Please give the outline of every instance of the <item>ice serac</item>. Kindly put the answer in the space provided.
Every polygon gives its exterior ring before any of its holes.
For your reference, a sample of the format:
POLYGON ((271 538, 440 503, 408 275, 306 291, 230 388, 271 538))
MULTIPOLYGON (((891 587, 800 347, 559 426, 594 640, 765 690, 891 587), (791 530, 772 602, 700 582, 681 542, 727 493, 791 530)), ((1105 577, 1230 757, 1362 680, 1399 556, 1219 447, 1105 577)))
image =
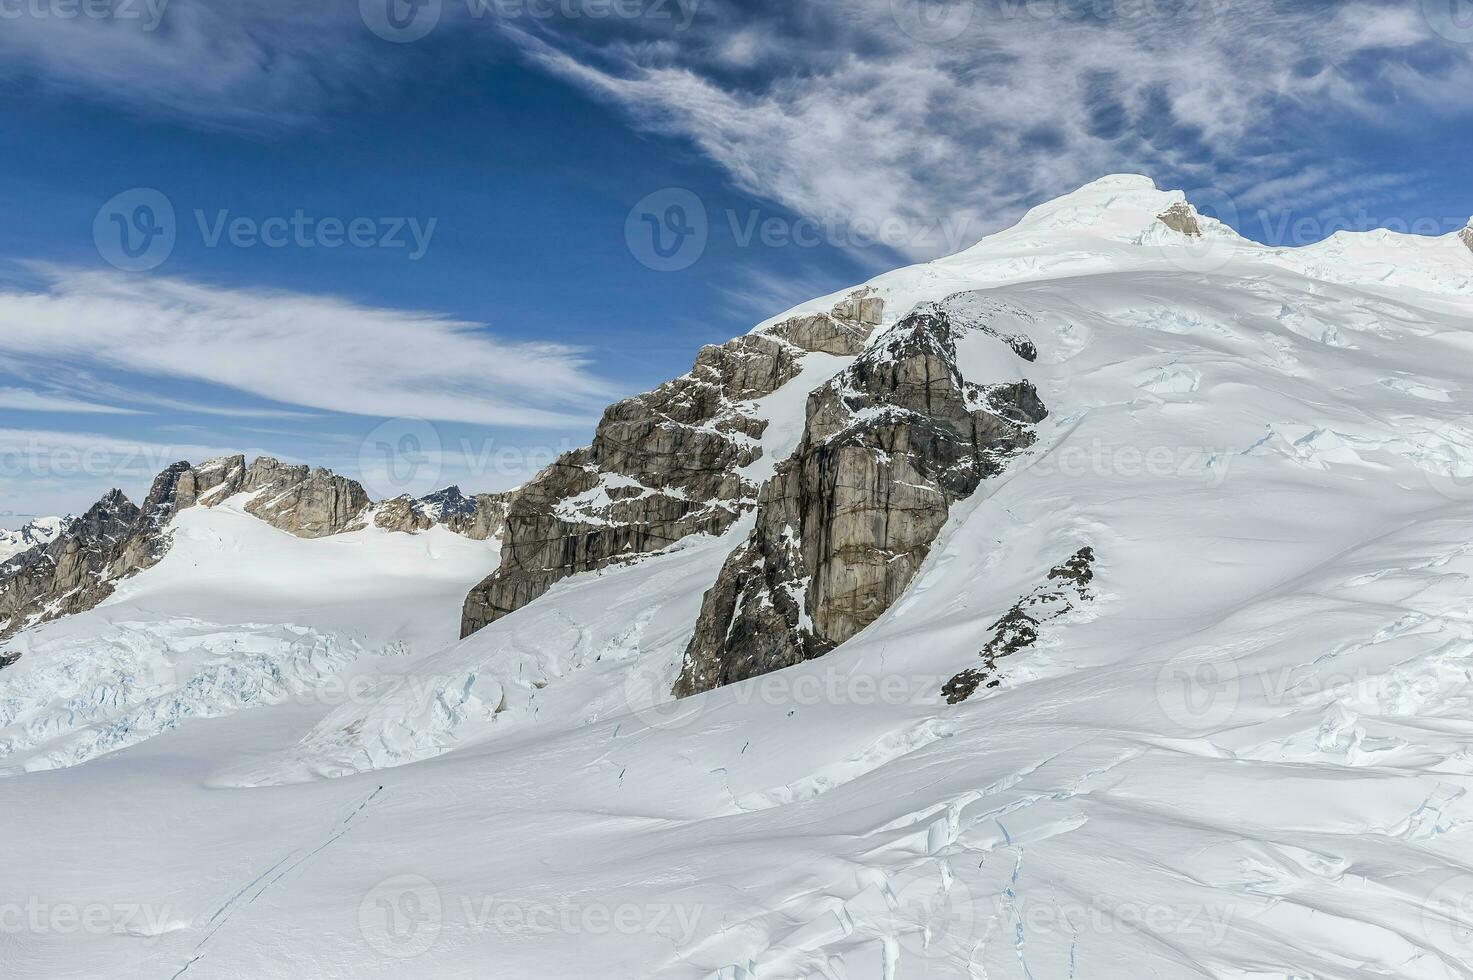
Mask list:
POLYGON ((534 600, 562 578, 660 551, 694 533, 719 534, 755 505, 758 487, 739 471, 762 457, 761 438, 767 424, 752 404, 799 376, 804 354, 819 353, 853 356, 863 350, 883 314, 883 301, 864 289, 841 300, 830 312, 796 317, 722 344, 702 347, 690 372, 651 391, 614 404, 605 411, 590 446, 566 453, 518 491, 507 507, 500 568, 466 597, 461 635, 469 635, 534 600))
POLYGON ((504 528, 507 508, 513 495, 509 493, 492 494, 488 493, 466 497, 458 486, 451 486, 418 498, 403 495, 377 504, 374 509, 373 522, 376 527, 390 531, 411 533, 442 525, 473 540, 487 540, 499 536, 504 528))
POLYGON ((1032 345, 1000 335, 983 323, 967 323, 943 304, 924 306, 901 321, 847 369, 809 396, 802 445, 761 489, 755 530, 729 558, 704 602, 674 693, 684 696, 767 673, 824 654, 861 631, 890 607, 910 584, 948 518, 951 504, 969 495, 1033 439, 1031 427, 1047 414, 1032 385, 1024 379, 981 385, 964 378, 958 362, 957 339, 971 333, 970 343, 996 344, 1004 357, 1032 360, 1032 345))

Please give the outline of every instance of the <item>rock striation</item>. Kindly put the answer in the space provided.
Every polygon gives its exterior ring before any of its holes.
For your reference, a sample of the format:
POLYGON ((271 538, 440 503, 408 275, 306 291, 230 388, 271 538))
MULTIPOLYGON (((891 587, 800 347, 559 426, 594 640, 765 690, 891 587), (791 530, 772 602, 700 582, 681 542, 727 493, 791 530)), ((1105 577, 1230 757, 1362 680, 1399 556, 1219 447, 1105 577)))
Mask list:
POLYGON ((847 368, 808 397, 805 433, 796 454, 781 464, 759 494, 755 530, 726 561, 716 583, 707 593, 674 693, 682 697, 763 674, 824 654, 865 628, 897 599, 912 580, 948 518, 951 504, 971 494, 981 481, 999 472, 1009 459, 1033 441, 1031 426, 1046 417, 1046 410, 1028 381, 981 385, 965 380, 957 364, 957 338, 976 330, 1031 361, 1034 348, 1019 339, 1000 336, 984 326, 959 322, 942 304, 918 310, 897 324, 847 368))
POLYGON ((830 312, 792 318, 728 342, 702 348, 691 371, 651 391, 614 404, 605 411, 590 446, 565 454, 519 489, 506 508, 501 567, 469 593, 461 616, 463 637, 526 605, 563 578, 661 551, 693 533, 719 534, 755 505, 759 487, 740 471, 761 458, 761 439, 766 425, 753 404, 799 376, 803 355, 815 352, 854 357, 863 351, 883 315, 883 300, 866 289, 841 300, 830 312))

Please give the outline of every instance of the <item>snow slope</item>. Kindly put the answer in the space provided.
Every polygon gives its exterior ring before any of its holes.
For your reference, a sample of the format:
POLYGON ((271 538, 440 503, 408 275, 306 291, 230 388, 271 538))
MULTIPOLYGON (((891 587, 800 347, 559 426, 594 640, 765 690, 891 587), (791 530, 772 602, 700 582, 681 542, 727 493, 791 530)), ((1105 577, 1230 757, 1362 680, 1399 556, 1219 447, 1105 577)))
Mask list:
MULTIPOLYGON (((0 764, 38 770, 0 780, 0 971, 15 976, 247 978, 416 977, 910 980, 914 978, 1449 978, 1473 976, 1472 575, 1473 256, 1457 237, 1415 243, 1375 234, 1296 251, 1258 247, 1205 219, 1200 241, 1166 230, 1154 217, 1180 198, 1135 177, 1112 177, 1034 211, 1020 225, 955 257, 877 277, 891 324, 923 300, 1028 336, 1040 354, 1025 370, 1052 412, 1027 458, 960 505, 911 590, 874 625, 824 659, 677 703, 665 699, 705 590, 749 523, 632 566, 571 578, 519 612, 455 643, 456 594, 495 562, 484 546, 435 533, 286 542, 239 512, 185 512, 170 556, 94 612, 26 633, 26 657, 0 674, 0 707, 21 699, 45 723, 0 764), (994 620, 1081 546, 1095 550, 1094 601, 1045 626, 1037 644, 1001 661, 1001 684, 955 706, 941 701, 940 685, 977 660, 994 620), (190 678, 245 663, 298 695, 255 697, 212 679, 198 709, 136 723, 141 695, 95 671, 133 658, 181 664, 190 678), (36 704, 71 676, 97 684, 86 704, 120 705, 133 738, 78 755, 68 706, 36 704), (371 680, 350 696, 314 696, 345 670, 371 680), (227 626, 244 638, 237 653, 222 647, 227 626)), ((788 433, 803 400, 784 390, 770 399, 788 433)))

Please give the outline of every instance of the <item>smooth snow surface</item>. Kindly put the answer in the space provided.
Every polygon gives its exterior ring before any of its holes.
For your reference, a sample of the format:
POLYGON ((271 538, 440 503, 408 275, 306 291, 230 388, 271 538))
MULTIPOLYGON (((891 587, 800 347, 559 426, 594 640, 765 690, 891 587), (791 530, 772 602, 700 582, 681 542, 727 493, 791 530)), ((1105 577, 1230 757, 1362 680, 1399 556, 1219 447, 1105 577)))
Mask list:
MULTIPOLYGON (((267 980, 310 977, 753 980, 1409 978, 1473 977, 1473 595, 1472 254, 1459 240, 1356 236, 1297 251, 1261 248, 1204 218, 1204 238, 1189 241, 1153 219, 1180 198, 1139 177, 1112 177, 1032 212, 1021 225, 954 257, 877 278, 891 324, 923 301, 1032 339, 1040 357, 1021 367, 1051 410, 1030 455, 961 504, 910 591, 872 627, 825 659, 675 704, 666 699, 705 590, 751 520, 719 539, 693 539, 650 561, 574 578, 466 641, 453 642, 463 592, 495 563, 494 549, 440 532, 295 541, 231 509, 182 515, 175 550, 101 609, 24 634, 22 661, 0 673, 0 869, 0 975, 267 980), (1096 553, 1094 601, 1045 626, 1038 644, 1000 661, 1002 684, 953 707, 940 702, 940 684, 977 660, 991 623, 1084 545, 1096 553)), ((792 442, 804 399, 785 391, 769 398, 774 446, 792 442)), ((963 341, 966 375, 1015 370, 963 341)))

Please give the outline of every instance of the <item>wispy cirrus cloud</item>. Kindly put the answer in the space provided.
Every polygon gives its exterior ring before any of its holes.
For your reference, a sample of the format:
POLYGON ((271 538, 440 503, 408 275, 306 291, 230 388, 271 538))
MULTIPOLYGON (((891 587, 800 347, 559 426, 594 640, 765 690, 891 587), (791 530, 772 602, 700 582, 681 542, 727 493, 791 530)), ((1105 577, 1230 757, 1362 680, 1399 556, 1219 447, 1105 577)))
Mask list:
MULTIPOLYGON (((676 44, 553 23, 511 28, 530 61, 628 109, 645 126, 687 136, 727 169, 736 183, 804 214, 876 221, 896 216, 919 227, 946 213, 987 231, 1013 219, 1025 204, 1064 192, 1108 171, 1164 174, 1236 195, 1267 180, 1303 178, 1307 136, 1318 125, 1398 126, 1409 105, 1436 114, 1473 107, 1473 48, 1439 38, 1414 2, 1285 3, 1274 0, 1199 0, 1087 3, 992 0, 865 0, 805 5, 803 16, 761 5, 712 2, 676 44)), ((1299 183, 1306 195, 1373 184, 1375 177, 1325 167, 1323 185, 1299 183)))
MULTIPOLYGON (((945 0, 698 0, 642 5, 648 16, 509 16, 497 12, 534 7, 481 0, 442 0, 433 32, 416 44, 388 44, 368 29, 354 4, 179 2, 170 4, 155 31, 109 22, 22 19, 0 34, 0 70, 204 126, 296 127, 429 68, 431 51, 457 61, 494 57, 511 47, 530 63, 625 109, 640 126, 690 140, 749 192, 821 221, 902 220, 921 227, 947 214, 981 234, 1013 219, 1026 207, 1111 171, 1132 170, 1238 195, 1264 184, 1324 172, 1323 183, 1301 186, 1306 197, 1373 183, 1374 164, 1323 167, 1326 139, 1351 125, 1393 133, 1415 120, 1452 119, 1473 109, 1473 45, 1443 36, 1428 11, 1448 0, 945 0)), ((945 248, 930 242, 901 249, 919 257, 945 248)), ((569 0, 546 10, 584 12, 585 0, 569 0)))
POLYGON ((78 367, 208 383, 287 406, 375 417, 407 417, 533 428, 582 426, 616 392, 592 372, 588 357, 579 349, 560 344, 507 342, 494 337, 484 325, 423 312, 374 308, 338 298, 267 290, 221 288, 179 279, 37 266, 45 284, 37 290, 0 290, 0 352, 78 367))
POLYGON ((0 387, 0 408, 18 411, 57 413, 96 414, 137 414, 137 410, 119 406, 96 403, 58 393, 18 387, 0 387))

